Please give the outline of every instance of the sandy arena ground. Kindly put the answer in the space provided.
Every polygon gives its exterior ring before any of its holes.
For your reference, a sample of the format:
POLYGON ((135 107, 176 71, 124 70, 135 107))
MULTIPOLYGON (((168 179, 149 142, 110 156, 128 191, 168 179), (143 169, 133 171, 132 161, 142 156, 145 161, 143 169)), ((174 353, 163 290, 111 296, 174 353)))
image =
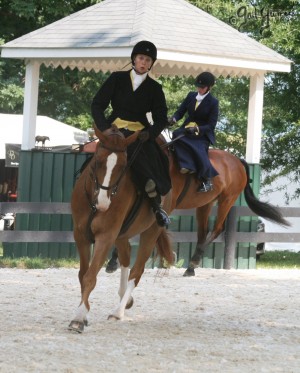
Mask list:
POLYGON ((107 317, 119 302, 117 294, 120 270, 113 274, 106 274, 104 270, 99 273, 97 285, 91 296, 90 324, 82 334, 70 332, 67 327, 73 316, 80 299, 77 269, 24 270, 18 269, 0 269, 1 318, 0 331, 0 372, 69 372, 165 372, 236 373, 273 372, 296 373, 300 371, 300 270, 231 270, 197 269, 195 278, 182 277, 184 269, 158 270, 147 270, 134 294, 135 302, 123 321, 108 321, 107 317))

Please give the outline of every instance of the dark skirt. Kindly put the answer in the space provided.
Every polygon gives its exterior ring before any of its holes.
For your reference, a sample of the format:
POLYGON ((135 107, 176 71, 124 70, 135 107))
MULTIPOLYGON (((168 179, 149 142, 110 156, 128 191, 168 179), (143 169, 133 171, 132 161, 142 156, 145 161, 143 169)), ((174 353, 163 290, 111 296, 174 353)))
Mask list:
MULTIPOLYGON (((167 156, 163 152, 158 144, 154 141, 149 140, 143 143, 131 166, 131 169, 134 183, 137 185, 138 189, 144 192, 146 183, 150 179, 155 180, 157 193, 163 196, 168 193, 171 188, 171 180, 169 174, 169 161, 167 156)), ((139 143, 139 139, 127 148, 128 159, 131 159, 132 156, 139 143)))
MULTIPOLYGON (((198 179, 205 179, 212 178, 219 174, 212 165, 209 159, 208 155, 208 151, 210 143, 208 139, 204 136, 188 135, 182 137, 176 141, 173 144, 177 160, 180 168, 185 168, 195 172, 198 179)), ((184 131, 174 131, 173 138, 174 139, 180 134, 184 131)))

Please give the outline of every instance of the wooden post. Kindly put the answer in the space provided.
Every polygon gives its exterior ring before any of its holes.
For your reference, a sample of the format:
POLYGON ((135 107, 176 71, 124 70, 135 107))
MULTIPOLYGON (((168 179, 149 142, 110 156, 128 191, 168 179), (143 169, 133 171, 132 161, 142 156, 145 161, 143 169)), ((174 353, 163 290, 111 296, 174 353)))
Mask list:
POLYGON ((237 220, 237 209, 234 205, 230 210, 225 223, 225 252, 224 265, 224 269, 230 269, 234 268, 234 263, 236 246, 237 242, 236 240, 237 236, 236 234, 237 226, 236 228, 237 220))

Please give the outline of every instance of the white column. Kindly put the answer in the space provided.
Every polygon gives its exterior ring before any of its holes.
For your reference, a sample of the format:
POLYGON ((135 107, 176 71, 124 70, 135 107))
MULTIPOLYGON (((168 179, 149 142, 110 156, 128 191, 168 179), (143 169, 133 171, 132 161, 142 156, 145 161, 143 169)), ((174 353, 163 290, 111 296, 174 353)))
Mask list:
POLYGON ((263 104, 264 78, 264 72, 250 78, 250 88, 248 110, 247 142, 246 147, 246 161, 249 163, 259 164, 260 160, 261 146, 262 126, 263 104))
POLYGON ((23 130, 21 150, 27 150, 32 149, 35 145, 36 120, 37 112, 38 97, 39 81, 39 72, 40 64, 36 61, 28 61, 26 65, 25 86, 24 98, 23 117, 23 130))

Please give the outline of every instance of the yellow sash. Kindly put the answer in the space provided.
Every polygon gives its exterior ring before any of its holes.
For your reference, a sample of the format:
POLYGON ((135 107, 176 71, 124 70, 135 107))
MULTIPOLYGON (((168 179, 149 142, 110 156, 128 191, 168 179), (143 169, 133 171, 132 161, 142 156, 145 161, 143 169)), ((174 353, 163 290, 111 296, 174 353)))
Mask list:
POLYGON ((195 122, 189 122, 186 126, 185 124, 185 128, 187 128, 196 127, 197 125, 197 123, 195 122))
POLYGON ((131 131, 136 131, 141 130, 145 127, 138 121, 134 122, 133 121, 129 121, 118 118, 116 118, 113 123, 114 124, 120 129, 123 128, 127 129, 131 131))

